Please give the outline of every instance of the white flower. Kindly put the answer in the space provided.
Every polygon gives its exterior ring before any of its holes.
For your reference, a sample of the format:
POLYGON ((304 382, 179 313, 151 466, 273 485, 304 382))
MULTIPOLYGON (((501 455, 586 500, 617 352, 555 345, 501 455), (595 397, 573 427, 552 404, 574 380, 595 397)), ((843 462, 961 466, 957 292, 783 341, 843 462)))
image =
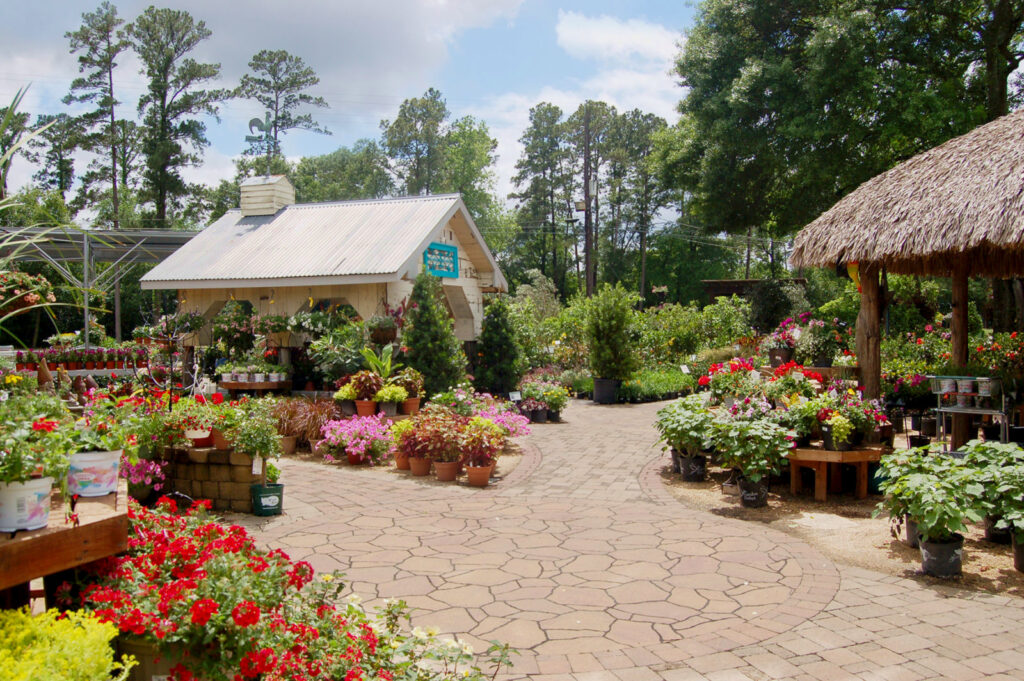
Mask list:
POLYGON ((417 639, 421 640, 426 639, 427 635, 425 631, 420 627, 415 627, 412 632, 412 636, 417 639))

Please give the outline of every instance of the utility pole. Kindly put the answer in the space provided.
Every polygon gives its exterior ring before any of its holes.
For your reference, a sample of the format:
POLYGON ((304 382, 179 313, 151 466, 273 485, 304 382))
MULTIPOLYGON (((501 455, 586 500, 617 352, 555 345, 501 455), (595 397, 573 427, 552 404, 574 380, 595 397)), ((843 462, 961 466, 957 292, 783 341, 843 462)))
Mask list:
POLYGON ((584 219, 585 241, 584 245, 585 271, 585 285, 587 298, 594 295, 596 282, 593 252, 594 252, 594 235, 591 204, 591 172, 590 149, 590 113, 588 100, 584 105, 584 172, 583 176, 585 213, 584 219))

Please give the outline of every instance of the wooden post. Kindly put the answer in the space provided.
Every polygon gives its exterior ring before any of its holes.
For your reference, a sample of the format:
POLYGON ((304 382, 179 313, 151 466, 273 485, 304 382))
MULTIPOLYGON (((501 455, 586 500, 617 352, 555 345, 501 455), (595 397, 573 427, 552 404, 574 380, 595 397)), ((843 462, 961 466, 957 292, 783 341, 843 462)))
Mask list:
POLYGON ((877 399, 880 395, 880 333, 879 266, 872 263, 863 263, 860 268, 861 298, 860 310, 856 325, 856 345, 864 399, 877 399))
MULTIPOLYGON (((966 262, 958 261, 954 266, 952 277, 952 358, 955 367, 966 368, 968 360, 968 271, 966 262)), ((954 450, 958 449, 970 439, 969 432, 971 416, 967 414, 953 414, 951 445, 954 450)))

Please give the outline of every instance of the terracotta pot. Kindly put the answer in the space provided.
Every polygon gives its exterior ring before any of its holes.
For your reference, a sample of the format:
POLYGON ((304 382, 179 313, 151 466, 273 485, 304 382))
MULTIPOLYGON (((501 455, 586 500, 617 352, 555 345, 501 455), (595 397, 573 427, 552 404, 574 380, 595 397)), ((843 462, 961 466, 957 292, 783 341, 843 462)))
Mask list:
POLYGON ((363 456, 349 452, 346 452, 347 458, 349 465, 358 466, 363 464, 363 456))
POLYGON ((486 466, 466 466, 467 481, 470 486, 479 487, 485 487, 488 485, 490 476, 494 467, 494 462, 486 466))
POLYGON ((355 400, 357 416, 373 416, 377 410, 377 403, 372 400, 355 400))
POLYGON ((419 397, 405 399, 401 406, 401 414, 414 415, 418 413, 421 400, 419 397))
POLYGON ((125 366, 125 362, 122 360, 118 360, 116 363, 116 368, 119 369, 123 369, 125 366))
POLYGON ((114 360, 108 360, 105 364, 105 368, 108 369, 113 369, 117 368, 116 366, 117 362, 114 360))
POLYGON ((83 364, 85 364, 84 368, 87 370, 93 370, 96 368, 95 363, 95 361, 87 361, 83 364))
POLYGON ((424 457, 409 457, 408 462, 413 476, 425 476, 429 474, 432 461, 424 457))
POLYGON ((434 461, 435 476, 438 481, 453 481, 457 478, 459 471, 459 461, 449 462, 434 461))
POLYGON ((295 453, 297 445, 297 436, 281 436, 281 442, 283 454, 290 455, 295 453))
POLYGON ((80 366, 80 362, 66 362, 66 369, 69 370, 79 370, 80 366))
POLYGON ((53 371, 57 369, 57 363, 55 362, 47 362, 47 366, 50 371, 53 371))
POLYGON ((17 371, 21 371, 25 370, 26 366, 24 362, 16 362, 16 369, 17 371))
POLYGON ((397 470, 410 470, 410 458, 406 455, 396 452, 395 457, 395 464, 397 470))
POLYGON ((216 428, 212 430, 213 445, 216 450, 229 450, 233 448, 233 443, 227 439, 224 433, 220 430, 216 428))
POLYGON ((26 369, 29 371, 36 371, 38 367, 38 363, 26 363, 26 369))

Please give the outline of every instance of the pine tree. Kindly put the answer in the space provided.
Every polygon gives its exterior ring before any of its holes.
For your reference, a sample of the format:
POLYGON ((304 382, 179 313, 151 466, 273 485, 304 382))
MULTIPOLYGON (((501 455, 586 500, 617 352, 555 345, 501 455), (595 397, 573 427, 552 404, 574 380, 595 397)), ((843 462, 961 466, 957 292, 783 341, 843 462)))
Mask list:
POLYGON ((442 302, 443 291, 439 280, 425 272, 421 272, 416 279, 410 299, 411 310, 408 314, 402 343, 407 347, 407 364, 424 374, 424 395, 431 396, 458 384, 465 378, 466 359, 459 341, 455 335, 452 319, 448 315, 442 302))
POLYGON ((515 389, 520 377, 519 360, 521 353, 515 339, 506 300, 502 298, 496 298, 487 307, 478 344, 479 348, 478 363, 475 373, 475 383, 478 390, 495 394, 505 394, 515 389))

